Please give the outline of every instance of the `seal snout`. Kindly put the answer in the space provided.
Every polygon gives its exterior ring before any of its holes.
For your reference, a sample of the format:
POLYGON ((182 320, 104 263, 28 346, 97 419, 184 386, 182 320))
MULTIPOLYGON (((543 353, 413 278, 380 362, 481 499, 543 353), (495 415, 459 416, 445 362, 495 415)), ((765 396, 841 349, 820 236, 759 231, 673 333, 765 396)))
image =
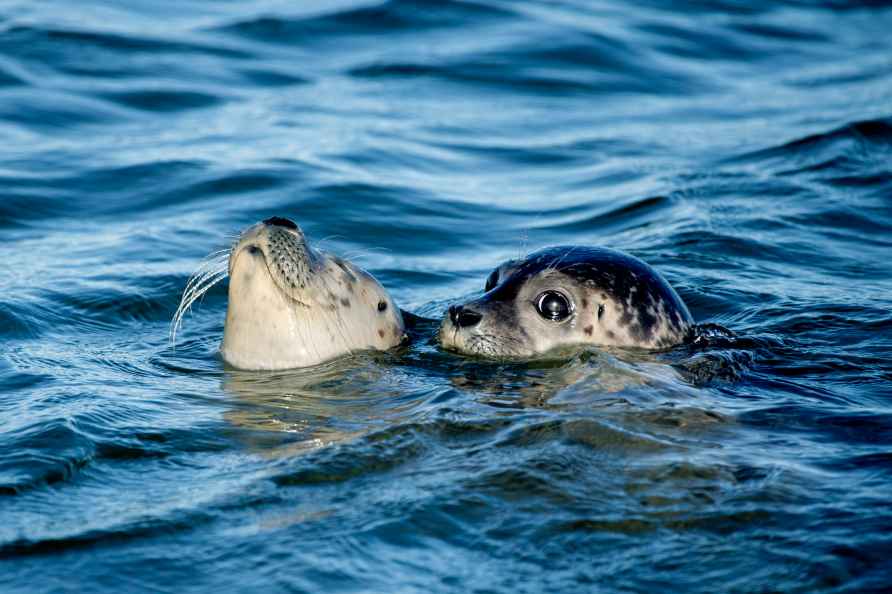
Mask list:
POLYGON ((449 316, 453 324, 457 327, 462 328, 475 326, 477 324, 482 320, 482 314, 459 305, 454 305, 449 307, 449 316))

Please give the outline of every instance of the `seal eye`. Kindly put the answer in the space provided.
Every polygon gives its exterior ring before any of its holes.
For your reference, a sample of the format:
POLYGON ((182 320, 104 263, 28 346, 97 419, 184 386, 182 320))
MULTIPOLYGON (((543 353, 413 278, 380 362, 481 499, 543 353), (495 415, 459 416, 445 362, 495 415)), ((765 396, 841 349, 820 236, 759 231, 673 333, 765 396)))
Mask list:
POLYGON ((571 306, 569 300, 561 293, 554 291, 545 291, 537 297, 535 303, 538 313, 545 319, 558 322, 568 318, 571 312, 571 306))
POLYGON ((485 283, 484 292, 488 292, 495 287, 498 283, 499 277, 499 273, 497 268, 489 275, 485 283))

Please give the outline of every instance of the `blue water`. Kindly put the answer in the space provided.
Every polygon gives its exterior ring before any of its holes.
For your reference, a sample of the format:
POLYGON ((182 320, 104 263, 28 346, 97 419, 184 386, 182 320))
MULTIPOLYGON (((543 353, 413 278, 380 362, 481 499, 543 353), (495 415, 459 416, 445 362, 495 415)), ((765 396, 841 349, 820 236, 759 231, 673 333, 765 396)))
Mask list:
POLYGON ((649 1, 392 0, 386 1, 10 0, 0 3, 0 566, 1 592, 881 592, 892 588, 892 3, 885 2, 649 1), (588 352, 538 363, 494 364, 443 353, 425 337, 393 353, 359 355, 310 370, 254 374, 226 369, 217 354, 227 300, 223 282, 187 317, 175 349, 168 340, 169 323, 187 279, 205 255, 228 245, 241 228, 272 215, 292 217, 316 241, 372 271, 404 309, 438 318, 449 304, 480 293, 489 270, 508 258, 551 244, 605 245, 642 257, 669 278, 698 320, 731 328, 738 336, 660 354, 588 352))

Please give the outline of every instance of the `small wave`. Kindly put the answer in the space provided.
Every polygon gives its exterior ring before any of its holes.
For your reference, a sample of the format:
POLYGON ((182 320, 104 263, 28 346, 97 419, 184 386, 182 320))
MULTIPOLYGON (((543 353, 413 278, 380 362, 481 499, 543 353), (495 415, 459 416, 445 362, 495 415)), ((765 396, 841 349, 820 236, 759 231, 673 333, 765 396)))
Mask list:
POLYGON ((0 66, 0 88, 6 88, 18 86, 22 86, 27 84, 25 80, 9 71, 8 67, 0 66))
POLYGON ((169 519, 144 519, 135 521, 130 524, 108 529, 90 529, 63 536, 40 538, 22 538, 0 543, 0 553, 5 557, 22 557, 34 555, 44 555, 57 554, 73 550, 115 545, 119 546, 138 539, 169 534, 174 531, 188 532, 211 520, 212 515, 199 512, 178 514, 169 519))
POLYGON ((618 206, 610 206, 596 214, 587 214, 581 217, 577 216, 568 222, 550 221, 546 222, 543 227, 535 228, 547 228, 550 232, 561 233, 597 232, 602 234, 617 229, 626 229, 652 223, 665 216, 665 211, 672 209, 679 204, 678 199, 671 196, 654 196, 641 199, 632 199, 618 206))
POLYGON ((701 92, 707 88, 705 83, 683 74, 666 71, 642 72, 640 67, 612 71, 585 67, 569 70, 559 64, 539 63, 535 55, 529 57, 529 62, 524 62, 524 56, 516 56, 512 52, 481 54, 471 59, 452 59, 443 63, 379 62, 351 68, 350 75, 363 78, 434 78, 461 84, 475 95, 482 89, 498 90, 505 93, 520 92, 545 96, 567 96, 596 95, 600 97, 629 94, 692 94, 701 92))
POLYGON ((52 64, 70 64, 75 56, 83 55, 88 48, 92 48, 112 53, 157 55, 161 54, 210 55, 226 58, 251 58, 251 54, 216 43, 206 45, 167 39, 138 36, 131 33, 123 34, 102 31, 54 28, 23 25, 17 25, 7 29, 0 34, 0 48, 4 49, 7 55, 38 58, 52 64), (65 52, 70 52, 68 59, 63 59, 65 52))
POLYGON ((784 143, 778 146, 759 150, 730 158, 726 162, 730 164, 775 161, 777 167, 782 167, 790 173, 807 170, 818 166, 822 163, 830 163, 841 155, 852 153, 879 151, 883 154, 888 154, 892 149, 892 119, 877 119, 850 123, 826 132, 810 135, 784 143), (786 169, 791 158, 806 162, 803 166, 794 170, 786 169))
POLYGON ((345 481, 356 477, 384 472, 406 463, 421 456, 427 448, 419 432, 411 426, 397 426, 367 436, 360 443, 347 446, 334 446, 315 452, 301 459, 298 469, 277 474, 273 480, 280 486, 311 485, 345 481))
POLYGON ((328 14, 300 17, 268 16, 253 18, 214 28, 216 31, 267 43, 295 44, 304 43, 311 44, 317 41, 325 41, 335 37, 402 32, 415 32, 421 30, 463 26, 470 22, 479 22, 487 19, 510 17, 512 13, 504 9, 478 2, 449 0, 434 1, 430 0, 411 1, 405 0, 390 0, 374 6, 347 9, 328 14))
POLYGON ((0 457, 0 494, 13 495, 43 485, 61 482, 69 480, 92 460, 95 450, 93 444, 66 421, 44 421, 17 429, 9 428, 2 437, 3 453, 0 457))
POLYGON ((0 119, 20 126, 26 130, 51 134, 63 134, 70 133, 78 128, 127 121, 130 117, 119 108, 97 99, 72 93, 46 90, 39 92, 31 87, 23 89, 15 88, 8 91, 0 105, 0 119))
POLYGON ((223 102, 223 98, 205 92, 182 90, 161 90, 154 89, 140 91, 132 90, 106 94, 101 95, 106 99, 126 107, 142 111, 159 112, 172 112, 203 108, 217 105, 223 102))

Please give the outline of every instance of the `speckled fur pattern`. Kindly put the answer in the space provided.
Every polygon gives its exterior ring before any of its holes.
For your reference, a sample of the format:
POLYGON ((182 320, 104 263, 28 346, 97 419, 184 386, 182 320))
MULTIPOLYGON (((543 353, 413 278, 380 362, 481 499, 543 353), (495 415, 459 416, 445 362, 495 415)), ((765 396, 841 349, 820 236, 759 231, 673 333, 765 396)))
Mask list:
POLYGON ((487 280, 487 289, 483 296, 461 306, 480 315, 480 321, 471 327, 458 327, 447 314, 439 329, 439 342, 444 348, 466 354, 505 359, 533 357, 557 348, 573 345, 635 347, 655 350, 668 348, 683 341, 694 324, 687 307, 665 279, 654 269, 638 258, 611 249, 580 246, 559 246, 540 250, 523 259, 506 262, 494 270, 487 280), (546 291, 557 291, 568 299, 571 307, 569 317, 560 321, 545 320, 535 309, 536 297, 546 291))

